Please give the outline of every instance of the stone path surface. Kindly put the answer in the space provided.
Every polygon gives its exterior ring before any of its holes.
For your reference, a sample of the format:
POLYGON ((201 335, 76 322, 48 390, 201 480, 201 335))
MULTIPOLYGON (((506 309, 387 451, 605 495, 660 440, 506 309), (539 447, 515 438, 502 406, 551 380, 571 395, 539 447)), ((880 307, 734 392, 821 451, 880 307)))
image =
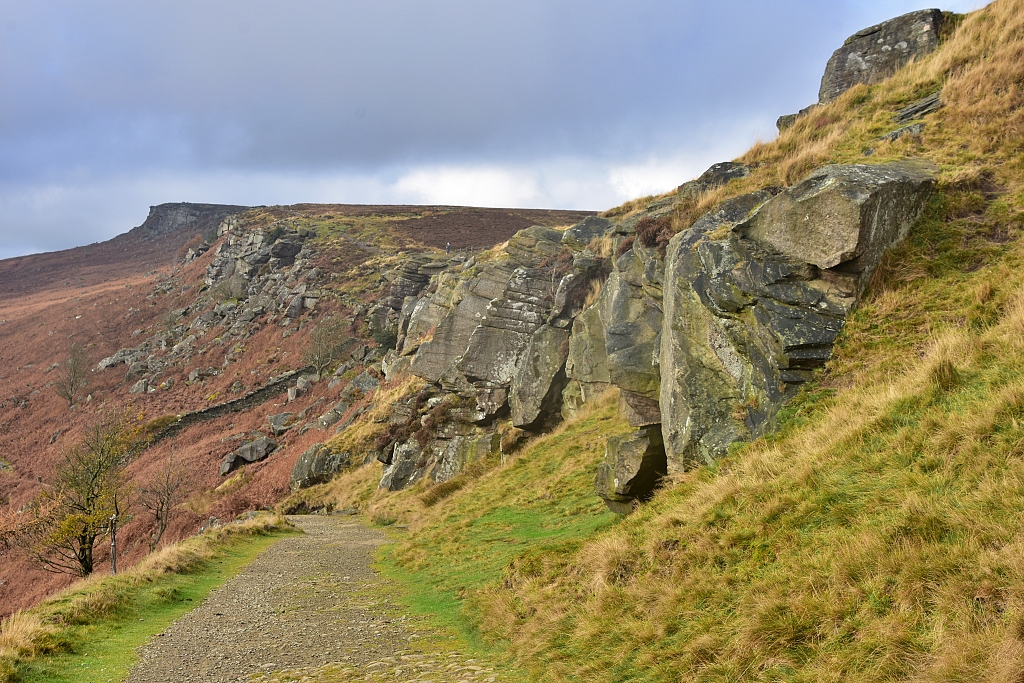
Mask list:
POLYGON ((260 554, 245 570, 216 590, 201 604, 139 650, 140 659, 127 678, 128 683, 223 683, 241 681, 410 681, 444 683, 457 681, 491 683, 502 680, 492 667, 459 652, 447 636, 432 631, 421 619, 410 615, 390 601, 388 584, 371 569, 375 548, 388 541, 382 533, 346 517, 312 515, 288 517, 306 533, 282 539, 260 554))

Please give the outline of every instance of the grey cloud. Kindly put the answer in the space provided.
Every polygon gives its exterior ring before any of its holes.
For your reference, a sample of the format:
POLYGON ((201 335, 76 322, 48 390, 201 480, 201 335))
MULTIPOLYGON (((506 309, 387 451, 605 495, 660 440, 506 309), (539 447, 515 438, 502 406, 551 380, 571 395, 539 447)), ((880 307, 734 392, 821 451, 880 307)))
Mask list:
MULTIPOLYGON (((593 191, 562 196, 544 189, 536 198, 566 207, 601 196, 606 170, 656 159, 740 153, 756 136, 771 136, 775 117, 813 101, 825 60, 848 34, 870 23, 926 5, 905 1, 782 2, 667 0, 525 0, 518 2, 377 0, 373 2, 233 0, 162 3, 87 0, 77 3, 6 1, 0 27, 0 197, 0 250, 43 248, 80 243, 83 237, 60 227, 73 197, 88 195, 90 188, 115 186, 120 178, 148 178, 141 187, 191 188, 188 178, 286 174, 350 178, 350 189, 377 187, 385 200, 401 201, 403 194, 387 184, 422 166, 473 165, 549 168, 547 188, 566 185, 554 169, 594 166, 593 191), (34 246, 16 247, 14 236, 28 224, 48 235, 34 246)), ((97 235, 108 236, 124 229, 125 205, 110 206, 117 192, 90 204, 97 235)), ((131 197, 133 204, 172 200, 239 201, 237 182, 220 185, 224 197, 131 197)), ((267 201, 310 200, 293 187, 290 195, 267 201)), ((620 200, 611 192, 604 206, 620 200)))

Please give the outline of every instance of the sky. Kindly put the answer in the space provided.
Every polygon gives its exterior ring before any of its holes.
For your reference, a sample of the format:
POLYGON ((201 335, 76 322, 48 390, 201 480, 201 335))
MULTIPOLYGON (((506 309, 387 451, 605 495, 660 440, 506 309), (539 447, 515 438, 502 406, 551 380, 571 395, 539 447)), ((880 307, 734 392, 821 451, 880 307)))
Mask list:
MULTIPOLYGON (((614 0, 429 0, 178 0, 172 2, 0 0, 0 258, 63 249, 108 239, 144 221, 150 205, 181 201, 257 205, 309 202, 434 204, 603 210, 637 196, 666 191, 699 174, 712 163, 737 157, 756 141, 774 138, 776 118, 814 102, 827 58, 854 31, 930 4, 908 0, 614 0)), ((985 4, 983 0, 945 0, 942 9, 967 12, 985 4)))

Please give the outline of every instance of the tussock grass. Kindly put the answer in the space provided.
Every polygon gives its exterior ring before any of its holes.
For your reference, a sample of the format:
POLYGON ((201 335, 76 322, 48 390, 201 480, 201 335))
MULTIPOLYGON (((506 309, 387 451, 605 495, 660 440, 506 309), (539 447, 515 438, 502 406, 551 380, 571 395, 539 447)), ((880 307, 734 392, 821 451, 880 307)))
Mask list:
POLYGON ((327 441, 326 445, 336 452, 349 452, 360 456, 371 450, 376 439, 386 429, 394 403, 402 398, 418 392, 427 385, 425 381, 412 375, 405 374, 389 382, 382 383, 373 396, 370 408, 361 415, 347 428, 338 435, 327 441))
MULTIPOLYGON (((46 670, 47 675, 67 675, 70 660, 84 645, 93 643, 99 633, 112 636, 124 630, 130 631, 124 636, 133 642, 150 634, 138 631, 138 610, 151 617, 166 612, 168 619, 190 608, 182 596, 193 593, 199 598, 228 576, 198 576, 211 567, 211 563, 239 546, 239 540, 256 537, 268 537, 287 528, 283 518, 270 515, 261 515, 248 520, 220 526, 151 554, 138 564, 114 576, 94 575, 76 582, 71 587, 28 610, 20 611, 0 623, 0 683, 17 682, 26 671, 46 670), (68 660, 60 663, 49 661, 56 657, 68 660), (198 582, 204 585, 200 587, 189 585, 198 582), (195 579, 182 577, 196 575, 195 579)), ((126 650, 112 655, 125 666, 133 657, 134 645, 126 650)), ((243 565, 248 556, 243 552, 239 557, 243 565)), ((83 676, 94 672, 77 671, 83 676)), ((251 549, 254 553, 261 545, 251 549)))
POLYGON ((1019 283, 999 320, 984 331, 952 330, 937 338, 918 361, 900 376, 848 390, 820 402, 776 438, 759 441, 716 467, 690 472, 620 525, 587 542, 569 563, 532 572, 510 571, 489 589, 487 625, 509 641, 522 662, 532 662, 539 677, 550 680, 619 680, 626 670, 635 681, 687 680, 995 680, 1024 666, 1019 648, 1024 617, 1024 534, 1021 530, 1024 469, 1024 288, 1019 283))
POLYGON ((587 249, 599 258, 608 258, 612 255, 613 249, 613 241, 611 236, 607 235, 600 237, 596 237, 587 244, 587 249))

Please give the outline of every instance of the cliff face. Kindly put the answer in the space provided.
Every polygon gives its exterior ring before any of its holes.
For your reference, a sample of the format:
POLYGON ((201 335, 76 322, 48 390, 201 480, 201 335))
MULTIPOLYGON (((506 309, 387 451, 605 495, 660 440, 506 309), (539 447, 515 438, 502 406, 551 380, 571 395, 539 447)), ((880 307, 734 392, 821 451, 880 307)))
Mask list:
POLYGON ((420 271, 419 293, 407 273, 396 281, 405 295, 388 299, 398 316, 399 351, 388 360, 391 374, 407 369, 432 384, 440 400, 467 407, 438 426, 435 436, 425 444, 410 439, 390 445, 381 457, 399 477, 384 474, 388 488, 401 488, 425 476, 440 482, 458 473, 467 459, 459 444, 469 437, 489 438, 507 417, 515 428, 538 432, 611 386, 620 389, 622 411, 638 433, 609 446, 608 461, 598 478, 598 491, 616 510, 649 493, 658 475, 683 470, 721 457, 733 442, 752 439, 771 429, 780 406, 828 360, 840 330, 886 250, 904 238, 933 190, 936 168, 927 162, 823 167, 792 188, 756 191, 724 201, 672 238, 663 254, 641 227, 669 216, 688 198, 687 188, 621 220, 593 219, 562 232, 538 227, 516 234, 493 263, 425 264, 442 270, 428 277, 420 271), (588 294, 600 286, 600 294, 588 304, 588 294))

